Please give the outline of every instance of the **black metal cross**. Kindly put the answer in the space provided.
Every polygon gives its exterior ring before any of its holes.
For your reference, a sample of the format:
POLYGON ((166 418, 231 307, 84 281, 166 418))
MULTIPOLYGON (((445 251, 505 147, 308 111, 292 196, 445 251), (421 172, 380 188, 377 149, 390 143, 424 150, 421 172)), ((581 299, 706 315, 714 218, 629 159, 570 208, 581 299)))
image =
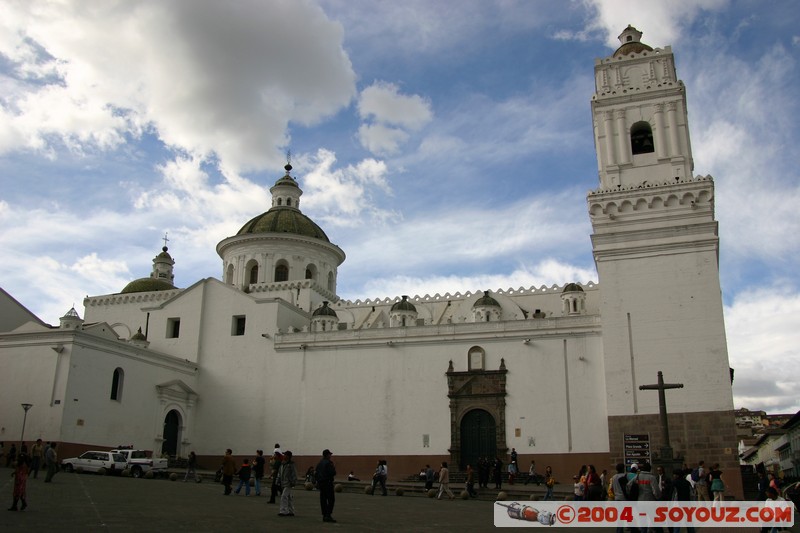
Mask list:
POLYGON ((165 236, 161 239, 164 241, 164 247, 166 247, 169 240, 167 237, 168 233, 165 232, 165 236))
POLYGON ((642 385, 638 388, 641 390, 658 390, 659 394, 659 406, 660 420, 665 441, 664 449, 665 448, 669 449, 671 454, 671 448, 669 436, 665 391, 668 389, 684 388, 684 384, 665 384, 662 371, 658 371, 658 383, 654 385, 642 385))

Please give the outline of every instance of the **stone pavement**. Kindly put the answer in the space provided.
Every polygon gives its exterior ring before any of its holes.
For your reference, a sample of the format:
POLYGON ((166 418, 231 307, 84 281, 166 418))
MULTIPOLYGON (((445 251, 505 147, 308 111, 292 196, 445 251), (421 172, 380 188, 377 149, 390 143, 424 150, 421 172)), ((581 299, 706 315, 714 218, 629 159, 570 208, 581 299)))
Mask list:
MULTIPOLYGON (((278 506, 267 504, 266 496, 222 495, 222 486, 208 481, 197 483, 156 479, 151 480, 81 474, 58 473, 51 484, 43 483, 43 475, 28 482, 28 509, 22 513, 5 511, 11 503, 12 485, 10 469, 0 468, 0 532, 42 531, 95 532, 166 532, 185 531, 198 532, 263 531, 277 529, 287 532, 317 530, 357 532, 362 531, 476 532, 493 530, 493 503, 486 500, 470 500, 440 501, 419 496, 371 496, 355 492, 337 493, 334 517, 339 521, 334 524, 322 523, 319 509, 318 491, 295 490, 296 517, 277 517, 278 506)), ((582 530, 609 533, 615 530, 608 528, 589 528, 582 530)), ((580 531, 553 527, 547 531, 580 531)), ((736 529, 741 533, 758 531, 754 529, 736 529)))

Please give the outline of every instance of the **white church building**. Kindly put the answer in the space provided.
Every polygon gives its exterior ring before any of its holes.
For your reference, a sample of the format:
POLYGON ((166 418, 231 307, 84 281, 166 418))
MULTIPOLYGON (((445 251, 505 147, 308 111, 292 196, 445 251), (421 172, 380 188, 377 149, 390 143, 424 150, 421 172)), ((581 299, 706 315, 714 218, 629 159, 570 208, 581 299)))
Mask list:
POLYGON ((586 196, 599 283, 582 285, 566 279, 562 286, 470 292, 348 301, 337 296, 337 270, 346 256, 301 209, 302 190, 289 165, 270 189, 273 205, 216 246, 222 261, 221 278, 203 278, 185 289, 173 286, 173 260, 166 247, 154 258, 151 276, 133 281, 118 293, 86 297, 83 318, 72 308, 55 327, 44 323, 0 289, 0 441, 19 441, 23 423, 22 403, 34 404, 24 419, 25 440, 59 441, 62 457, 91 448, 109 448, 124 444, 184 457, 193 449, 207 468, 215 468, 225 448, 247 457, 276 443, 293 452, 301 467, 311 464, 325 447, 332 450, 339 472, 370 473, 377 459, 388 459, 392 479, 400 479, 444 459, 461 468, 483 456, 498 456, 505 462, 514 447, 524 470, 533 458, 540 471, 551 464, 560 482, 567 481, 581 464, 593 463, 600 471, 635 455, 624 439, 647 442, 654 459, 665 442, 659 416, 659 392, 638 387, 655 383, 660 370, 666 382, 683 384, 683 388, 666 391, 670 445, 685 463, 720 462, 731 494, 741 497, 733 403, 718 267, 719 244, 712 177, 694 176, 684 84, 677 78, 672 48, 652 48, 640 41, 641 33, 629 26, 620 35, 621 46, 610 56, 595 61, 595 91, 591 101, 600 184, 586 196))

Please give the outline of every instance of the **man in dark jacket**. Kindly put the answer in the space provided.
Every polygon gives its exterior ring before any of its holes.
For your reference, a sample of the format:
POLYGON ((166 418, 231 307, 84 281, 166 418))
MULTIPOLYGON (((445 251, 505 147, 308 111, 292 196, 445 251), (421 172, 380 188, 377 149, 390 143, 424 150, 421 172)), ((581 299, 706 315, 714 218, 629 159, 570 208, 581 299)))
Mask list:
POLYGON ((315 475, 317 482, 317 486, 320 493, 320 502, 323 519, 324 522, 337 522, 332 516, 335 501, 334 480, 336 473, 335 466, 330 458, 332 454, 330 450, 325 449, 322 454, 323 458, 318 464, 315 471, 315 475))
MULTIPOLYGON (((691 483, 687 480, 684 472, 678 468, 673 471, 673 485, 676 495, 678 501, 683 502, 693 502, 691 483)), ((696 529, 692 526, 686 526, 686 530, 690 533, 694 533, 696 529)), ((681 528, 680 526, 674 526, 672 530, 674 532, 679 532, 681 528)))
POLYGON ((236 472, 236 463, 232 456, 232 449, 227 449, 223 458, 221 466, 222 476, 222 482, 224 486, 224 495, 229 495, 232 491, 232 484, 233 478, 236 472))

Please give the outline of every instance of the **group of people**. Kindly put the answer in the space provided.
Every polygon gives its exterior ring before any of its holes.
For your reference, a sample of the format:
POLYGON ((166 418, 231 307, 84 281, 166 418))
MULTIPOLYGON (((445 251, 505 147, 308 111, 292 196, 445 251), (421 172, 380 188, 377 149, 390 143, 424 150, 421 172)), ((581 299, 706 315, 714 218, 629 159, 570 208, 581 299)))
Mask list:
MULTIPOLYGON (((28 507, 27 496, 27 482, 30 477, 37 480, 39 470, 44 462, 47 472, 44 482, 51 482, 58 469, 58 463, 55 442, 45 444, 38 438, 31 448, 30 455, 26 444, 21 443, 19 453, 13 443, 6 457, 6 466, 13 468, 12 505, 8 511, 23 511, 28 507)), ((0 452, 3 448, 3 443, 0 443, 0 452)), ((0 458, 4 454, 0 453, 0 458)))
MULTIPOLYGON (((282 451, 280 445, 276 443, 268 464, 262 450, 257 450, 256 455, 252 460, 248 458, 243 459, 241 465, 237 465, 231 449, 226 449, 218 474, 224 487, 223 495, 240 494, 243 487, 245 496, 250 496, 250 481, 253 477, 256 497, 261 495, 261 484, 267 465, 270 469, 271 487, 269 504, 279 503, 278 517, 295 517, 293 489, 298 481, 298 474, 292 451, 282 451), (234 490, 233 481, 235 477, 240 481, 234 490)), ((331 459, 332 453, 327 449, 322 452, 322 458, 314 469, 313 466, 306 475, 306 480, 314 483, 320 494, 320 505, 324 522, 337 522, 332 516, 335 501, 334 482, 336 473, 335 465, 331 459), (309 480, 313 474, 313 481, 309 480)), ((190 473, 195 476, 196 456, 191 452, 186 475, 184 481, 188 481, 190 473)), ((385 495, 385 478, 383 484, 385 495)))

